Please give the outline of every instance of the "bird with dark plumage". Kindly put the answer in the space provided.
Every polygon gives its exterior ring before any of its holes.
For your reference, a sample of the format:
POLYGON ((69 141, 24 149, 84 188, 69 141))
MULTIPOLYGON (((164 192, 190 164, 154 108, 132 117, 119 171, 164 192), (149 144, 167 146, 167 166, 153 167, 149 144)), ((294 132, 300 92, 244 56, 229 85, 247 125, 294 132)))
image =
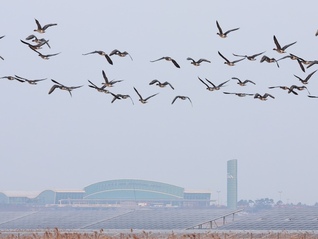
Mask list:
POLYGON ((148 102, 148 100, 153 97, 157 95, 158 93, 152 95, 146 98, 143 98, 140 94, 135 87, 133 87, 135 91, 139 97, 139 101, 143 104, 149 103, 148 102))
POLYGON ((236 63, 241 61, 245 59, 245 57, 238 60, 232 61, 230 61, 225 57, 218 51, 218 54, 225 60, 224 64, 226 64, 230 66, 234 66, 235 64, 236 63))
POLYGON ((278 60, 277 60, 274 58, 270 58, 264 55, 261 59, 260 61, 261 63, 265 61, 269 63, 271 63, 275 62, 278 68, 279 68, 278 60))
POLYGON ((251 83, 255 85, 256 84, 252 81, 247 79, 243 81, 242 82, 239 78, 235 77, 232 77, 231 79, 239 81, 236 83, 240 85, 241 86, 245 86, 247 83, 251 83))
POLYGON ((302 86, 292 85, 289 89, 288 93, 290 93, 295 89, 301 91, 305 90, 305 88, 310 96, 310 93, 306 86, 302 86))
POLYGON ((265 51, 263 52, 251 55, 238 55, 233 53, 233 55, 239 57, 243 57, 251 61, 255 61, 257 56, 261 55, 261 54, 265 53, 265 51))
POLYGON ((170 83, 166 81, 162 83, 158 80, 156 79, 153 80, 148 84, 151 85, 155 84, 161 88, 162 88, 168 85, 174 90, 174 88, 170 83))
POLYGON ((218 31, 217 35, 218 35, 222 38, 226 38, 228 33, 230 33, 230 32, 238 30, 240 28, 235 28, 227 31, 225 32, 224 33, 218 22, 217 20, 216 23, 219 33, 218 31))
POLYGON ((158 61, 163 60, 163 59, 167 61, 171 61, 174 65, 175 67, 180 68, 179 64, 172 58, 168 56, 164 57, 162 57, 156 60, 151 61, 149 62, 154 62, 158 61))
POLYGON ((44 42, 43 41, 35 45, 33 45, 29 43, 22 40, 20 40, 22 43, 28 45, 30 49, 35 50, 41 49, 43 45, 48 43, 49 40, 48 40, 44 42))
POLYGON ((285 53, 285 50, 292 45, 296 43, 296 41, 292 43, 286 45, 282 47, 280 45, 275 35, 273 37, 274 42, 276 46, 277 47, 272 49, 276 51, 279 53, 285 53))
POLYGON ((36 18, 35 20, 37 27, 38 28, 33 31, 40 33, 45 33, 45 32, 48 27, 54 26, 58 25, 55 23, 51 24, 47 24, 42 27, 38 20, 36 18))
POLYGON ((112 101, 110 102, 112 103, 116 100, 118 100, 130 98, 131 101, 134 106, 134 103, 131 97, 130 96, 130 95, 117 94, 111 93, 114 97, 112 101))
POLYGON ((174 103, 177 99, 186 100, 186 99, 190 101, 191 105, 193 106, 191 99, 187 96, 177 95, 179 96, 176 96, 173 100, 171 104, 175 104, 174 103))
POLYGON ((69 87, 62 84, 52 79, 50 80, 54 83, 55 83, 50 89, 48 93, 49 94, 50 94, 57 88, 62 89, 60 90, 65 90, 69 92, 70 96, 72 96, 72 95, 71 91, 78 88, 83 87, 81 86, 73 86, 69 87))
POLYGON ((97 51, 93 51, 88 53, 81 54, 83 55, 96 54, 98 54, 105 57, 109 64, 113 65, 113 63, 110 57, 111 56, 107 56, 109 55, 104 52, 105 51, 95 50, 97 51))
POLYGON ((49 57, 55 56, 60 54, 61 52, 53 54, 47 54, 45 55, 36 50, 31 48, 33 50, 38 53, 38 57, 39 55, 42 59, 47 60, 51 58, 49 57))
POLYGON ((25 81, 16 77, 10 76, 2 76, 4 77, 0 77, 0 79, 7 79, 11 81, 16 80, 23 83, 25 81))
POLYGON ((31 80, 18 76, 19 75, 15 75, 15 77, 24 81, 25 82, 27 82, 32 85, 37 85, 38 82, 46 80, 48 78, 38 79, 31 80))
POLYGON ((272 86, 267 88, 272 89, 279 88, 283 90, 287 90, 289 92, 287 93, 292 93, 296 95, 298 95, 298 93, 294 91, 294 90, 289 87, 285 86, 272 86))
POLYGON ((114 49, 109 55, 109 56, 116 55, 121 56, 119 57, 124 57, 128 55, 132 61, 133 59, 130 54, 126 51, 122 52, 116 49, 114 49))
POLYGON ((106 88, 105 90, 106 86, 104 85, 101 87, 99 87, 89 80, 87 81, 91 84, 87 86, 90 86, 88 87, 95 89, 99 92, 106 93, 106 94, 110 93, 106 88))
POLYGON ((309 79, 313 76, 312 75, 318 70, 316 70, 314 71, 308 75, 305 79, 300 78, 299 76, 295 75, 294 76, 298 79, 304 84, 308 84, 309 79))
POLYGON ((102 70, 102 75, 104 79, 104 81, 106 82, 102 83, 105 87, 113 87, 115 83, 121 82, 124 80, 113 80, 109 81, 104 70, 102 70))
POLYGON ((201 66, 199 65, 203 62, 211 63, 212 62, 206 59, 204 59, 202 58, 197 61, 196 62, 193 58, 189 57, 186 59, 191 61, 191 65, 192 64, 195 66, 201 66))
POLYGON ((212 85, 212 87, 210 86, 206 83, 199 77, 197 78, 208 88, 205 88, 209 91, 211 91, 220 90, 229 80, 226 81, 218 85, 213 84, 213 83, 206 78, 205 79, 206 81, 212 85))
POLYGON ((275 97, 268 93, 266 93, 263 95, 262 95, 258 93, 257 92, 254 96, 255 99, 259 99, 263 101, 266 101, 268 97, 270 97, 274 99, 275 99, 275 97))
POLYGON ((227 94, 233 94, 238 96, 238 97, 253 96, 255 95, 251 93, 239 93, 241 92, 237 93, 225 92, 222 93, 227 94))

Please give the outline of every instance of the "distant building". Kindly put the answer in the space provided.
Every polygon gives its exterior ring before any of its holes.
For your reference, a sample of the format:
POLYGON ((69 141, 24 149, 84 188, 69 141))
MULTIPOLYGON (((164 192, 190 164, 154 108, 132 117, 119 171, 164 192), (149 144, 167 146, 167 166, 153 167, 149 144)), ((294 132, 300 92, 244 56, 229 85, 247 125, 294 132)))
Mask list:
POLYGON ((86 187, 82 190, 46 190, 42 192, 31 195, 27 193, 20 192, 18 196, 16 193, 8 192, 0 193, 0 204, 9 204, 14 205, 18 204, 31 205, 47 205, 86 207, 110 207, 115 206, 117 207, 131 205, 165 207, 180 207, 184 206, 189 207, 203 207, 210 206, 211 202, 211 193, 207 191, 186 191, 181 187, 169 184, 154 181, 130 179, 120 179, 116 180, 112 180, 104 181, 92 184, 86 187))
POLYGON ((237 207, 238 196, 237 181, 237 159, 235 159, 227 161, 227 207, 230 209, 236 209, 237 207))

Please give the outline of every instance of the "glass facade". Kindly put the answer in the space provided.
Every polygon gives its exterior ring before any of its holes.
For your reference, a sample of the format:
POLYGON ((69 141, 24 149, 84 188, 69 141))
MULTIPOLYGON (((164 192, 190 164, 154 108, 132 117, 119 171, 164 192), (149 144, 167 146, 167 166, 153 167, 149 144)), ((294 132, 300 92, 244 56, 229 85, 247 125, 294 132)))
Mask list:
POLYGON ((230 209, 236 209, 237 207, 237 203, 238 195, 237 197, 238 192, 237 187, 237 159, 235 159, 227 161, 227 207, 230 209))

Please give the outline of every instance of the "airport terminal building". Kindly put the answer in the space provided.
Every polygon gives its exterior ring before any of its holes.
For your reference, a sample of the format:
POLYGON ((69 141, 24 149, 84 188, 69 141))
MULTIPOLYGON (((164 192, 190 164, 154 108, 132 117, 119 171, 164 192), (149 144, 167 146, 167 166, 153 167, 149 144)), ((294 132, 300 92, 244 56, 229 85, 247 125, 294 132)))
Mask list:
POLYGON ((21 205, 29 205, 62 206, 71 205, 69 206, 86 207, 88 206, 93 207, 117 207, 133 205, 143 206, 166 207, 206 207, 211 205, 211 192, 205 191, 188 191, 181 187, 169 184, 154 181, 130 179, 118 179, 99 182, 87 186, 80 190, 48 190, 38 193, 26 193, 4 192, 0 192, 0 204, 21 205))

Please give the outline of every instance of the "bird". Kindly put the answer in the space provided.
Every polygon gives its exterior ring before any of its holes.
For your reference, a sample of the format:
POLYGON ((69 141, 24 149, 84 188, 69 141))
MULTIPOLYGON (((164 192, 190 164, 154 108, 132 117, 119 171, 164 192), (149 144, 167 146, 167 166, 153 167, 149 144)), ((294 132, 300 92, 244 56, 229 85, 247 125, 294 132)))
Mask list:
POLYGON ((38 53, 38 57, 39 55, 42 59, 47 60, 51 58, 49 57, 55 56, 60 54, 61 52, 53 54, 47 54, 45 55, 36 50, 31 48, 33 50, 38 53))
POLYGON ((298 79, 304 84, 308 84, 308 82, 311 77, 317 70, 314 71, 308 75, 305 79, 300 78, 299 76, 295 75, 294 76, 298 79))
POLYGON ((168 56, 164 57, 162 57, 156 60, 150 61, 151 62, 155 62, 160 60, 164 60, 163 59, 167 61, 171 61, 175 66, 175 67, 180 68, 179 64, 172 58, 168 56))
POLYGON ((188 56, 187 60, 191 60, 191 64, 193 64, 195 66, 199 66, 202 62, 206 62, 210 63, 212 62, 206 59, 204 59, 202 58, 197 61, 196 62, 193 58, 189 57, 188 56))
POLYGON ((271 97, 271 98, 275 99, 275 97, 268 93, 266 93, 263 95, 262 95, 258 93, 257 92, 254 96, 255 99, 259 99, 263 101, 266 101, 267 99, 267 97, 271 97))
POLYGON ((250 96, 254 96, 254 94, 248 93, 237 93, 223 92, 225 94, 232 94, 236 95, 240 97, 250 96))
POLYGON ((43 43, 47 44, 48 47, 51 48, 49 44, 48 45, 48 40, 44 39, 45 38, 40 38, 40 39, 36 37, 36 36, 32 34, 33 35, 29 35, 28 38, 27 36, 25 40, 32 40, 32 42, 39 43, 45 42, 43 43))
POLYGON ((275 62, 278 68, 279 68, 278 60, 277 60, 274 58, 270 58, 264 55, 261 59, 260 61, 261 63, 265 61, 269 63, 271 63, 275 62))
POLYGON ((225 60, 224 64, 226 64, 230 66, 234 66, 235 64, 236 63, 245 59, 246 58, 242 58, 238 60, 232 61, 230 61, 225 57, 218 51, 218 54, 225 60))
MULTIPOLYGON (((314 65, 317 64, 318 64, 318 60, 312 60, 314 61, 309 61, 305 62, 308 63, 307 66, 308 64, 307 68, 309 68, 314 65)), ((304 60, 302 63, 305 64, 304 60)))
POLYGON ((50 80, 54 83, 55 83, 50 89, 48 93, 49 94, 50 94, 57 88, 62 89, 60 90, 65 90, 69 92, 70 96, 72 96, 71 90, 72 91, 74 89, 76 89, 81 87, 83 86, 73 86, 69 87, 62 84, 52 79, 50 80))
POLYGON ((4 38, 6 36, 4 35, 2 36, 0 36, 0 39, 4 38))
POLYGON ((102 74, 105 82, 103 83, 102 84, 106 87, 113 87, 115 83, 121 82, 124 80, 113 80, 109 81, 104 70, 102 70, 102 74))
POLYGON ((288 93, 292 93, 296 95, 298 95, 298 93, 294 91, 294 90, 289 87, 285 86, 271 86, 267 88, 271 89, 278 88, 279 88, 283 90, 288 90, 288 93))
POLYGON ((265 51, 263 52, 251 55, 238 55, 233 53, 233 55, 239 57, 243 57, 251 61, 255 61, 257 56, 258 56, 265 53, 265 51))
POLYGON ((109 55, 109 56, 116 55, 120 56, 121 57, 125 57, 127 54, 131 59, 132 61, 133 59, 130 54, 126 51, 122 52, 116 49, 114 49, 109 55))
POLYGON ((22 40, 20 40, 21 42, 29 46, 30 49, 34 50, 41 49, 43 45, 47 43, 49 40, 45 41, 46 42, 41 42, 35 45, 33 45, 29 43, 22 40))
POLYGON ((170 83, 166 81, 162 83, 156 79, 153 80, 148 84, 151 85, 155 84, 161 88, 162 88, 168 85, 174 90, 174 88, 170 83))
POLYGON ((23 80, 23 81, 28 83, 32 85, 37 85, 38 82, 46 80, 48 78, 38 79, 31 80, 18 76, 19 75, 15 75, 16 78, 23 80))
POLYGON ((304 60, 301 58, 295 55, 290 53, 290 54, 283 57, 277 60, 278 61, 289 58, 292 60, 297 60, 298 63, 302 71, 305 72, 305 67, 304 69, 303 62, 304 60))
POLYGON ((84 55, 95 54, 95 53, 105 57, 109 64, 113 65, 113 63, 109 55, 104 52, 105 51, 96 50, 88 53, 81 54, 84 55))
POLYGON ((36 32, 41 33, 45 33, 45 32, 48 27, 54 26, 58 25, 55 23, 51 24, 47 24, 42 27, 38 20, 36 18, 35 20, 37 27, 38 28, 33 30, 36 32))
POLYGON ((314 95, 308 95, 309 98, 318 98, 318 96, 314 95))
POLYGON ((190 102, 193 107, 193 105, 191 99, 187 96, 177 95, 179 96, 176 96, 173 100, 171 104, 175 104, 173 103, 177 100, 176 99, 186 100, 187 98, 190 102))
POLYGON ((277 45, 275 46, 277 47, 272 49, 276 51, 279 53, 285 53, 285 50, 290 46, 296 43, 296 41, 292 43, 286 45, 282 47, 280 45, 275 35, 273 37, 275 45, 277 45))
POLYGON ((255 83, 254 82, 250 80, 247 80, 241 81, 239 78, 235 77, 230 78, 238 81, 237 84, 241 85, 239 86, 244 86, 248 83, 251 83, 255 85, 255 83))
POLYGON ((88 85, 90 88, 94 88, 95 89, 99 92, 106 93, 106 94, 110 93, 106 88, 105 90, 106 86, 104 85, 101 87, 99 87, 93 83, 89 80, 87 81, 92 85, 88 85))
POLYGON ((131 99, 133 106, 134 104, 134 103, 131 97, 129 96, 131 95, 127 95, 117 94, 111 93, 114 97, 111 102, 112 103, 116 100, 118 100, 130 98, 130 101, 131 99))
POLYGON ((152 95, 146 98, 143 98, 140 94, 135 87, 133 87, 135 91, 139 97, 139 101, 143 104, 149 103, 148 102, 148 100, 153 97, 157 95, 158 93, 152 95))
POLYGON ((290 88, 288 92, 289 93, 290 93, 295 89, 299 90, 300 91, 305 90, 305 88, 310 96, 310 93, 306 86, 301 86, 293 85, 291 86, 290 87, 290 88))
POLYGON ((0 77, 0 79, 7 79, 13 81, 11 80, 16 80, 23 83, 25 81, 16 77, 10 76, 2 76, 4 77, 0 77))
POLYGON ((213 83, 206 78, 205 79, 206 81, 212 85, 212 87, 210 86, 206 83, 199 77, 197 78, 207 87, 206 89, 210 91, 221 90, 219 89, 225 85, 223 84, 226 84, 229 80, 226 81, 218 85, 213 84, 213 83))
POLYGON ((226 38, 228 33, 230 33, 230 32, 238 30, 240 28, 235 28, 227 31, 225 32, 224 33, 218 22, 217 20, 216 23, 219 33, 218 31, 217 35, 218 35, 222 38, 226 38))
POLYGON ((4 60, 5 59, 1 56, 0 55, 0 59, 4 60))

